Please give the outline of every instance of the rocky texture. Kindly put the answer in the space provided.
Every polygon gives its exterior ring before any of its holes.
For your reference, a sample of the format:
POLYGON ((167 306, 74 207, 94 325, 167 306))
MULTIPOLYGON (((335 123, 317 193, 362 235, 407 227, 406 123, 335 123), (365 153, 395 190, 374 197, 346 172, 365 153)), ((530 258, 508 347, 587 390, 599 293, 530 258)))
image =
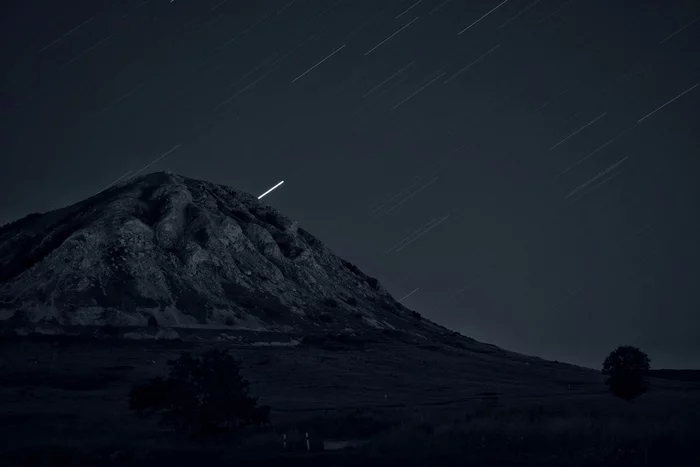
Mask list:
POLYGON ((395 301, 376 279, 368 276, 352 264, 334 255, 324 244, 287 217, 246 192, 161 171, 118 185, 75 205, 44 214, 33 214, 0 228, 0 318, 28 322, 56 322, 62 324, 86 324, 145 325, 152 315, 162 325, 215 325, 280 331, 397 329, 421 336, 450 333, 395 301))

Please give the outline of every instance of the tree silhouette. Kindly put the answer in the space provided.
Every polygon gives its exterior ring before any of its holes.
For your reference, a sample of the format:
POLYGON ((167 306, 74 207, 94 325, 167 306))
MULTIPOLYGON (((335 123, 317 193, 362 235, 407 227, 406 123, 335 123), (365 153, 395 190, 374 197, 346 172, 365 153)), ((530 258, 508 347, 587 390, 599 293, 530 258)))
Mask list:
POLYGON ((603 364, 603 374, 607 375, 605 382, 614 395, 628 401, 630 401, 638 397, 648 390, 649 384, 645 378, 649 372, 650 366, 650 360, 646 353, 635 347, 631 346, 620 346, 609 354, 603 364))
POLYGON ((140 416, 147 417, 157 413, 161 414, 161 423, 173 427, 178 431, 189 434, 193 438, 202 438, 219 433, 236 431, 242 427, 249 425, 260 425, 268 423, 270 407, 266 406, 257 406, 257 398, 248 396, 249 382, 241 377, 239 363, 224 350, 220 351, 213 349, 196 358, 185 352, 176 360, 169 361, 170 371, 168 378, 158 377, 140 386, 134 387, 130 393, 129 407, 140 416))

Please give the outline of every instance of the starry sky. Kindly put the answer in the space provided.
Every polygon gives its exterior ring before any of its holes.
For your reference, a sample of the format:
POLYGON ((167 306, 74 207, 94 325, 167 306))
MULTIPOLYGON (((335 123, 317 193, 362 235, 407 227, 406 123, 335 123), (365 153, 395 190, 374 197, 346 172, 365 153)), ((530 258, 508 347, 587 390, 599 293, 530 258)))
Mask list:
POLYGON ((116 180, 163 169, 231 186, 258 195, 283 179, 286 183, 264 198, 367 273, 378 278, 397 299, 431 319, 471 337, 523 353, 599 368, 608 352, 625 343, 647 351, 655 368, 700 368, 700 248, 700 186, 700 2, 689 0, 404 0, 67 0, 6 0, 0 8, 3 74, 0 78, 0 225, 33 212, 53 210, 89 197, 116 180))

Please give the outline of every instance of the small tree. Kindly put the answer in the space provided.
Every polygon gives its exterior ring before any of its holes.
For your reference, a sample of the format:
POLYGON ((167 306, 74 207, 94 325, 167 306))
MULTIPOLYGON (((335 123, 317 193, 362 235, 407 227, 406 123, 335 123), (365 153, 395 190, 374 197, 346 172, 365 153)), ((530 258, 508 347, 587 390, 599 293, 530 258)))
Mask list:
POLYGON ((605 382, 614 395, 628 401, 630 401, 638 397, 648 390, 649 384, 645 378, 649 371, 650 367, 650 360, 647 354, 635 347, 629 346, 620 346, 612 352, 604 361, 602 373, 608 376, 605 382))
POLYGON ((261 425, 269 422, 269 406, 257 406, 257 398, 248 396, 249 382, 241 377, 239 363, 224 350, 220 351, 213 349, 196 358, 185 352, 176 360, 169 361, 170 371, 168 378, 158 377, 145 384, 133 388, 130 394, 129 407, 139 416, 147 417, 157 413, 161 415, 161 423, 170 426, 197 439, 220 433, 236 431, 247 425, 261 425))

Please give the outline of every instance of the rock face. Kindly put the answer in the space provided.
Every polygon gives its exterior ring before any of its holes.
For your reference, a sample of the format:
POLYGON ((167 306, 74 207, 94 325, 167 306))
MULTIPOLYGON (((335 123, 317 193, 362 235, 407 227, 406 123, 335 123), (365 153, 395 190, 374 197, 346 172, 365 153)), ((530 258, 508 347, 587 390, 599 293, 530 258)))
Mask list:
POLYGON ((151 316, 163 325, 225 325, 240 328, 282 331, 398 329, 419 334, 447 331, 397 303, 376 280, 331 252, 320 241, 286 217, 249 194, 227 187, 159 171, 111 188, 73 206, 44 214, 33 214, 0 228, 0 319, 79 325, 84 324, 146 325, 151 316))

